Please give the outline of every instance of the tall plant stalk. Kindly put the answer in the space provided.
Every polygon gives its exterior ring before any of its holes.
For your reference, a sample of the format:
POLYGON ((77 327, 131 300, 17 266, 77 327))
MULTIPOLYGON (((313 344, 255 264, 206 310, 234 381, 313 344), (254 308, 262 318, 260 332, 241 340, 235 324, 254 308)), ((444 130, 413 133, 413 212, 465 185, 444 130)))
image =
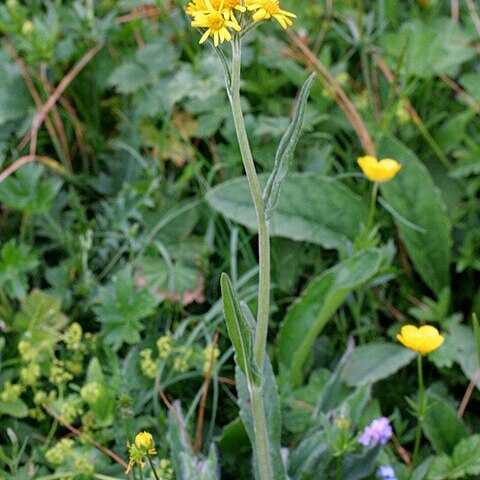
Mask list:
MULTIPOLYGON (((268 328, 270 293, 270 252, 269 223, 266 217, 262 191, 256 170, 248 139, 241 105, 240 88, 241 58, 241 40, 239 35, 235 33, 232 43, 232 65, 229 95, 234 123, 242 159, 256 213, 258 229, 259 275, 258 298, 258 307, 254 346, 254 359, 262 370, 265 357, 268 328)), ((269 452, 270 448, 265 412, 261 388, 249 382, 248 386, 252 405, 253 421, 255 441, 255 456, 261 480, 269 480, 273 478, 269 452)))

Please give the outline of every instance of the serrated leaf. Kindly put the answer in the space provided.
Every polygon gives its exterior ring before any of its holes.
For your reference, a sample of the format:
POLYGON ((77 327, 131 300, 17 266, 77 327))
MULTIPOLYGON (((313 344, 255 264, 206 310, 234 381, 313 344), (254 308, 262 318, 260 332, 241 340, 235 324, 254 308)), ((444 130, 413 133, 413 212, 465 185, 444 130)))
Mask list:
POLYGON ((474 435, 459 442, 455 448, 452 456, 443 455, 434 459, 432 463, 427 476, 427 480, 453 480, 463 478, 470 475, 480 475, 480 456, 478 452, 480 451, 480 435, 474 435))
POLYGON ((443 288, 450 286, 450 267, 452 242, 451 227, 442 198, 428 171, 413 152, 397 140, 389 137, 382 144, 380 148, 381 156, 394 158, 401 163, 402 168, 394 180, 381 184, 382 194, 390 206, 408 221, 422 229, 414 229, 402 222, 397 222, 399 232, 406 249, 417 271, 427 285, 438 295, 443 288))
POLYGON ((141 320, 153 314, 161 298, 156 298, 145 288, 136 288, 135 282, 131 269, 127 267, 114 277, 108 285, 99 288, 97 299, 97 305, 93 308, 98 320, 102 325, 102 333, 107 344, 111 346, 114 350, 118 350, 124 343, 132 344, 140 341, 140 331, 144 329, 141 320))
POLYGON ((277 206, 279 198, 281 186, 287 174, 300 136, 306 105, 310 91, 317 74, 313 73, 305 82, 300 92, 298 101, 290 124, 279 144, 276 154, 273 170, 268 179, 263 195, 265 203, 265 214, 267 219, 271 218, 277 206))
POLYGON ((253 330, 237 297, 232 283, 227 274, 223 273, 221 276, 221 290, 222 294, 224 315, 230 340, 231 340, 235 350, 236 359, 236 363, 247 378, 249 383, 259 384, 261 378, 259 374, 259 368, 254 364, 253 353, 253 330))
POLYGON ((358 386, 375 383, 380 380, 387 378, 412 361, 415 356, 415 352, 401 346, 391 343, 382 343, 378 342, 360 346, 356 348, 344 370, 344 381, 350 386, 358 386))
POLYGON ((34 163, 29 163, 18 170, 0 184, 0 201, 8 208, 16 211, 20 211, 30 215, 35 215, 48 212, 51 209, 53 201, 61 187, 62 182, 58 179, 41 179, 45 169, 42 164, 34 163))
POLYGON ((0 289, 4 289, 7 294, 12 297, 20 300, 25 298, 28 288, 28 273, 35 269, 39 262, 37 256, 31 252, 31 248, 27 245, 23 244, 17 244, 15 240, 11 240, 3 246, 0 252, 0 289))
POLYGON ((345 300, 350 292, 359 287, 369 280, 378 272, 381 265, 382 255, 377 249, 360 252, 323 273, 318 277, 311 281, 300 297, 290 308, 281 326, 277 346, 277 358, 283 368, 290 372, 290 378, 293 384, 299 386, 304 375, 303 368, 306 360, 318 335, 335 312, 345 300))
POLYGON ((133 93, 150 82, 149 77, 145 68, 138 64, 133 62, 126 62, 115 69, 110 76, 108 81, 109 85, 113 86, 121 93, 128 94, 133 93))
MULTIPOLYGON (((287 238, 298 241, 305 241, 321 245, 326 248, 342 249, 352 242, 358 234, 360 222, 365 221, 367 213, 366 207, 361 199, 347 188, 339 181, 319 175, 292 173, 283 182, 282 193, 275 213, 271 220, 270 229, 271 235, 287 238)), ((211 207, 231 220, 253 229, 257 228, 256 216, 247 181, 244 176, 221 184, 207 192, 206 198, 211 207)), ((267 175, 260 175, 260 184, 265 185, 267 175)))

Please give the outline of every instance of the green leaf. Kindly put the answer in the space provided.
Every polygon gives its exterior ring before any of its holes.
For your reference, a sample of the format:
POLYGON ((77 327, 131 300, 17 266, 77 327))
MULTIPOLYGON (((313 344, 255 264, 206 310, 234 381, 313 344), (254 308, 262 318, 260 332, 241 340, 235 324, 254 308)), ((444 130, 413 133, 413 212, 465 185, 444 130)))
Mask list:
MULTIPOLYGON (((280 450, 281 444, 281 419, 280 402, 275 378, 269 358, 266 355, 263 372, 263 379, 261 383, 261 398, 263 399, 270 450, 270 461, 272 468, 274 480, 285 480, 285 473, 280 450)), ((238 402, 240 409, 240 416, 253 447, 255 444, 251 399, 246 377, 242 372, 237 363, 236 374, 236 383, 238 395, 238 402)), ((255 478, 259 478, 257 469, 258 463, 254 457, 253 463, 255 471, 255 478)), ((254 454, 256 449, 253 448, 254 454)))
POLYGON ((382 255, 379 250, 369 250, 356 254, 347 260, 326 271, 309 283, 299 299, 289 309, 280 330, 277 348, 277 358, 283 368, 289 371, 292 383, 296 386, 300 385, 304 375, 303 368, 317 337, 331 317, 345 300, 350 292, 360 287, 367 282, 378 272, 381 265, 382 255))
POLYGON ((118 350, 124 343, 132 344, 140 341, 140 331, 144 329, 140 321, 154 313, 156 305, 160 302, 160 298, 156 298, 145 288, 136 288, 131 269, 127 267, 117 274, 107 286, 100 287, 97 298, 97 304, 93 309, 102 325, 102 333, 107 344, 111 346, 114 350, 118 350))
POLYGON ((245 315, 245 311, 243 310, 237 297, 232 283, 227 274, 222 273, 221 278, 221 290, 222 294, 224 315, 229 336, 235 349, 236 359, 236 363, 247 378, 250 385, 254 383, 258 385, 261 381, 261 377, 258 366, 255 363, 253 357, 253 329, 245 315))
POLYGON ((17 418, 25 418, 28 414, 28 408, 27 404, 20 399, 14 399, 16 400, 4 401, 0 400, 0 416, 5 415, 17 418))
POLYGON ((45 169, 43 165, 36 163, 29 163, 18 170, 0 184, 0 200, 7 208, 30 215, 35 215, 48 212, 51 209, 53 201, 61 187, 62 182, 58 179, 50 179, 42 180, 42 175, 45 169))
POLYGON ((346 454, 342 470, 342 480, 360 480, 368 477, 373 473, 378 455, 381 449, 381 445, 377 445, 376 447, 369 449, 364 452, 355 454, 346 454))
POLYGON ((480 328, 478 319, 476 314, 474 312, 472 315, 473 330, 474 334, 474 338, 478 363, 480 366, 480 328))
POLYGON ((401 163, 402 168, 395 178, 391 181, 381 184, 382 193, 389 205, 403 217, 423 230, 419 231, 410 227, 402 222, 397 222, 399 232, 406 249, 417 271, 427 285, 438 295, 444 287, 448 287, 450 283, 450 269, 452 242, 451 227, 442 198, 428 171, 413 152, 397 140, 390 138, 384 141, 379 149, 382 157, 392 157, 401 163))
POLYGON ((359 386, 367 384, 371 384, 390 376, 409 363, 415 356, 416 353, 402 346, 391 343, 371 343, 356 348, 351 357, 344 371, 344 381, 350 386, 359 386))
POLYGON ((460 441, 455 448, 452 456, 443 455, 434 459, 428 473, 427 480, 453 480, 463 478, 470 475, 474 476, 480 474, 480 435, 474 435, 460 441))
POLYGON ((3 246, 0 252, 0 289, 4 289, 7 294, 12 297, 20 300, 25 298, 28 288, 28 279, 27 274, 36 268, 39 262, 37 256, 31 252, 31 248, 27 245, 23 244, 17 244, 15 240, 11 240, 3 246))
POLYGON ((311 88, 317 76, 317 73, 312 73, 305 82, 300 92, 299 97, 292 119, 291 123, 282 138, 279 145, 276 153, 274 166, 266 185, 263 195, 265 203, 265 214, 267 219, 270 219, 274 213, 278 203, 281 186, 287 174, 291 162, 300 136, 306 105, 311 88))
MULTIPOLYGON (((354 194, 339 181, 319 175, 292 173, 285 180, 282 186, 282 194, 271 222, 271 235, 287 238, 298 241, 305 241, 321 245, 326 248, 342 249, 353 241, 358 233, 360 223, 365 220, 367 213, 366 207, 360 197, 354 194)), ((211 207, 231 220, 253 229, 257 229, 257 220, 246 177, 241 177, 221 184, 207 192, 206 198, 211 207)), ((260 181, 263 186, 266 181, 266 175, 260 175, 260 181)))
POLYGON ((185 478, 182 457, 185 455, 192 455, 187 437, 186 424, 183 415, 181 405, 179 401, 174 401, 172 405, 175 412, 169 411, 168 416, 168 429, 167 438, 170 449, 170 458, 175 475, 175 477, 181 479, 185 478))
POLYGON ((468 431, 462 420, 458 418, 455 409, 448 403, 439 397, 429 393, 427 407, 422 425, 423 431, 437 453, 444 453, 450 455, 453 451, 456 444, 461 440, 468 437, 468 431))
POLYGON ((148 73, 144 67, 136 63, 131 62, 127 62, 116 68, 111 75, 108 81, 109 85, 113 86, 121 93, 127 94, 132 93, 151 82, 148 73))
POLYGON ((306 478, 323 478, 322 473, 326 478, 326 470, 333 456, 333 452, 330 448, 327 432, 323 430, 317 430, 304 437, 299 444, 291 454, 289 458, 289 474, 293 480, 302 480, 306 478))

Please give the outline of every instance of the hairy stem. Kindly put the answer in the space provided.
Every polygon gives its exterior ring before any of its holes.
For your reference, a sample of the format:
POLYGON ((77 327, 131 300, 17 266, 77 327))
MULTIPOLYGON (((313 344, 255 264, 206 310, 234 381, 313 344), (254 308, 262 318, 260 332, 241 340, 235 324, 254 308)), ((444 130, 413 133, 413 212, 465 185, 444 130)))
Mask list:
MULTIPOLYGON (((267 340, 270 286, 270 252, 269 227, 266 218, 262 191, 256 171, 246 131, 241 104, 240 92, 241 46, 240 36, 235 34, 232 43, 232 63, 231 86, 229 95, 236 132, 242 159, 254 204, 257 218, 258 229, 259 269, 258 307, 254 349, 254 358, 259 367, 263 369, 267 340)), ((254 445, 260 478, 262 480, 269 480, 273 478, 269 450, 269 441, 261 389, 249 384, 249 389, 252 405, 255 441, 254 445)))

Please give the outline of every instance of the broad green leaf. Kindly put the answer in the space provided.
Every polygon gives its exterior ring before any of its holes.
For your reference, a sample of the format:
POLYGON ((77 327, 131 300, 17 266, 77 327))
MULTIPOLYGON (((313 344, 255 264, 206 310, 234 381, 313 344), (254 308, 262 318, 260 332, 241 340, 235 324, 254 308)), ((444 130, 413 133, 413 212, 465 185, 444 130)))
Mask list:
POLYGON ((397 220, 399 232, 406 249, 417 271, 427 285, 438 295, 444 287, 449 287, 450 283, 449 271, 450 269, 452 242, 451 227, 442 198, 426 168, 412 151, 395 139, 389 138, 384 141, 379 149, 382 157, 390 157, 398 160, 403 167, 394 179, 381 185, 382 194, 390 206, 404 218, 421 229, 414 229, 402 222, 397 220))
POLYGON ((402 346, 391 343, 371 343, 356 348, 351 356, 347 365, 344 370, 344 381, 350 386, 359 386, 367 384, 371 384, 390 376, 409 363, 415 356, 416 353, 402 346))
POLYGON ((455 446, 459 441, 468 436, 468 431, 462 420, 458 418, 455 409, 449 404, 438 396, 428 394, 428 402, 424 420, 422 425, 423 431, 437 453, 444 453, 450 455, 453 451, 455 446))
POLYGON ((265 214, 268 220, 273 214, 277 206, 279 198, 281 186, 288 172, 300 135, 306 106, 311 87, 317 76, 314 72, 306 81, 302 87, 296 107, 293 115, 291 124, 286 131, 281 140, 276 153, 274 167, 268 180, 263 194, 265 203, 265 214))
POLYGON ((480 435, 475 435, 462 440, 457 444, 451 457, 444 455, 435 458, 432 463, 428 473, 427 480, 453 480, 467 477, 480 475, 480 435))
MULTIPOLYGON (((280 450, 281 444, 281 426, 282 422, 281 417, 280 402, 275 378, 269 358, 266 355, 263 371, 263 378, 261 384, 261 398, 263 399, 270 450, 270 461, 272 468, 274 480, 285 480, 285 472, 280 450)), ((251 399, 246 377, 240 369, 237 364, 235 376, 238 395, 238 402, 240 410, 240 416, 253 447, 255 444, 251 399)), ((258 463, 254 457, 253 466, 256 469, 258 463)), ((258 480, 258 472, 255 470, 255 476, 258 480)))
POLYGON ((38 259, 36 255, 31 252, 31 248, 27 245, 23 244, 17 244, 15 240, 11 240, 3 246, 0 252, 0 289, 4 290, 9 296, 20 300, 25 298, 28 288, 28 280, 27 273, 31 272, 38 264, 38 259))
POLYGON ((290 372, 290 377, 293 385, 299 386, 304 375, 303 368, 317 337, 331 317, 345 300, 349 293, 365 284, 378 272, 381 265, 382 255, 377 249, 360 252, 323 273, 309 283, 299 299, 290 307, 280 329, 277 347, 277 357, 282 367, 290 372))
POLYGON ((0 400, 0 416, 5 415, 17 418, 25 418, 28 414, 28 406, 24 401, 20 399, 5 401, 0 400))
MULTIPOLYGON (((367 211, 362 200, 339 181, 319 175, 292 173, 283 181, 282 194, 271 222, 270 235, 318 244, 324 247, 341 249, 353 241, 358 233, 360 223, 366 219, 367 211)), ((211 207, 231 220, 253 229, 257 229, 257 220, 246 177, 242 177, 222 183, 208 192, 206 198, 211 207)), ((263 186, 267 179, 266 175, 260 175, 260 181, 263 186)))
POLYGON ((219 470, 217 452, 214 444, 210 444, 209 453, 208 458, 200 460, 192 455, 184 453, 181 454, 183 465, 183 478, 191 480, 215 480, 219 479, 219 470))
MULTIPOLYGON (((471 380, 478 375, 477 372, 480 367, 476 347, 476 343, 473 330, 469 327, 465 325, 455 325, 450 331, 451 343, 456 347, 455 360, 460 366, 465 376, 471 380)), ((476 387, 480 390, 480 381, 477 376, 476 387)))
POLYGON ((249 383, 259 384, 261 378, 258 367, 255 363, 253 357, 253 330, 237 297, 232 283, 227 274, 223 273, 221 276, 221 290, 222 294, 224 315, 229 336, 235 349, 236 359, 236 363, 247 378, 249 383))
POLYGON ((342 480, 359 480, 367 478, 373 473, 378 455, 381 449, 381 445, 376 445, 378 446, 369 449, 364 452, 355 454, 346 454, 342 470, 342 480))
POLYGON ((290 455, 289 462, 289 468, 288 472, 293 480, 302 480, 306 478, 321 478, 322 473, 326 478, 326 470, 333 456, 333 452, 330 448, 327 433, 323 430, 317 430, 303 438, 299 444, 290 455))
POLYGON ((102 333, 107 344, 111 346, 114 350, 118 350, 124 343, 132 344, 140 341, 140 331, 144 329, 141 320, 153 314, 161 298, 155 298, 145 287, 137 288, 130 268, 127 267, 114 277, 108 285, 100 287, 97 298, 97 305, 93 308, 98 320, 102 325, 102 333))
POLYGON ((10 209, 23 212, 29 215, 35 215, 48 212, 51 209, 53 201, 61 187, 62 181, 56 178, 41 179, 45 169, 43 165, 36 163, 29 163, 19 169, 0 184, 0 202, 10 209))

